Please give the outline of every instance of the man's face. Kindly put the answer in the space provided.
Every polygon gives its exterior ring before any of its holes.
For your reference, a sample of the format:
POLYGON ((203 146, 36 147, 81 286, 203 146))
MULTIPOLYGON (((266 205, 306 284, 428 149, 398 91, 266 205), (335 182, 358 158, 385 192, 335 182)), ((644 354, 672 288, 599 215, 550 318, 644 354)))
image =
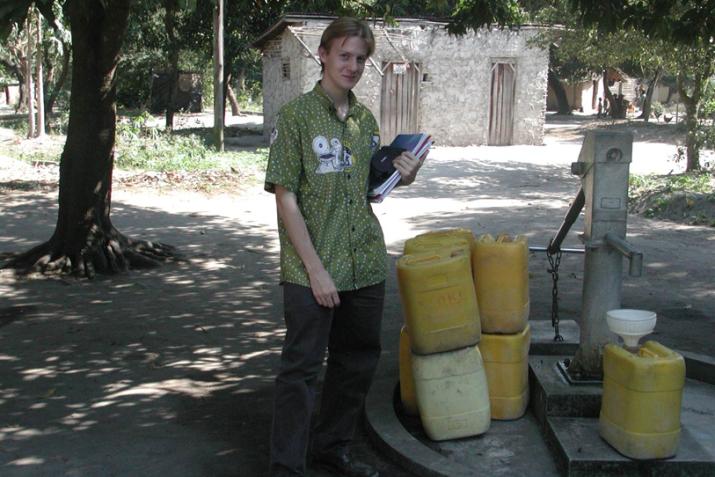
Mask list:
POLYGON ((323 80, 329 83, 328 87, 334 87, 344 91, 352 89, 359 81, 363 73, 368 55, 368 47, 365 40, 356 36, 350 37, 342 37, 334 39, 329 45, 329 51, 324 48, 319 48, 319 55, 324 67, 323 76, 323 80))

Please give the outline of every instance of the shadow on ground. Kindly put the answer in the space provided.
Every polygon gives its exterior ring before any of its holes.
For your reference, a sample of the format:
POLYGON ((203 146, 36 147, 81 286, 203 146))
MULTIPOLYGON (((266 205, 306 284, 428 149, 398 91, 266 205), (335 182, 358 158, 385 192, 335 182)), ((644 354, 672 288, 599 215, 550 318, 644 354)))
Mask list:
POLYGON ((615 120, 608 118, 597 118, 585 115, 575 115, 567 116, 549 114, 546 121, 549 134, 558 136, 560 142, 575 142, 582 143, 584 131, 592 129, 599 129, 619 131, 629 131, 633 133, 635 142, 650 143, 684 144, 686 130, 682 122, 677 124, 673 122, 669 123, 652 119, 647 123, 638 119, 621 119, 615 120))
MULTIPOLYGON (((184 476, 263 475, 267 460, 273 377, 277 366, 283 332, 278 275, 278 250, 270 195, 265 195, 258 210, 238 196, 231 203, 217 202, 211 213, 137 205, 116 199, 113 208, 114 223, 127 235, 174 244, 186 253, 188 262, 169 264, 152 271, 79 281, 67 278, 17 279, 5 271, 0 276, 0 474, 10 476, 41 475, 161 475, 184 476)), ((469 227, 477 233, 525 233, 533 245, 545 245, 555 232, 580 184, 563 167, 517 162, 491 163, 475 158, 436 158, 414 186, 400 191, 374 209, 386 231, 391 263, 383 337, 384 359, 397 359, 395 351, 402 316, 393 266, 405 239, 419 232, 446 227, 469 227)), ((706 228, 684 227, 631 216, 629 239, 645 253, 646 275, 640 279, 625 278, 624 306, 652 309, 659 313, 658 340, 677 348, 712 354, 711 338, 715 332, 711 271, 715 266, 715 232, 706 228)), ((18 252, 51 236, 56 216, 55 196, 35 191, 0 191, 0 253, 18 252)), ((560 283, 562 318, 578 318, 583 273, 581 256, 565 256, 560 283)), ((551 301, 551 284, 544 255, 537 253, 530 260, 532 319, 548 319, 551 301)), ((359 451, 392 476, 407 475, 372 452, 361 433, 359 451)), ((579 219, 564 246, 580 247, 576 234, 584 226, 579 219)))
MULTIPOLYGON (((114 207, 114 222, 127 234, 176 244, 188 255, 188 262, 168 265, 154 271, 99 278, 90 282, 64 278, 13 280, 4 272, 0 313, 0 467, 3 475, 145 475, 236 475, 238 468, 265 469, 267 424, 270 420, 271 385, 282 336, 276 279, 277 260, 268 231, 215 216, 176 215, 152 208, 141 209, 117 202, 114 207)), ((56 210, 48 196, 12 193, 11 206, 3 206, 3 252, 27 248, 34 242, 50 237, 56 210)))

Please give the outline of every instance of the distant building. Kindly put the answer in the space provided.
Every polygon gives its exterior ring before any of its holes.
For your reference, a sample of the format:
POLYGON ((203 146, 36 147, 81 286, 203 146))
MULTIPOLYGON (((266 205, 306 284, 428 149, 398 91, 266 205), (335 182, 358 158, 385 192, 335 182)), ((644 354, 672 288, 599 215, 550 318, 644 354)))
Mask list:
POLYGON ((20 97, 20 85, 16 83, 14 84, 8 84, 0 85, 0 105, 5 105, 13 107, 16 107, 20 97))
MULTIPOLYGON (((592 79, 577 81, 569 81, 561 80, 569 105, 572 110, 577 110, 589 114, 596 114, 598 106, 598 98, 604 99, 604 91, 602 78, 600 76, 592 79)), ((547 111, 558 111, 558 103, 555 92, 549 86, 547 100, 547 111)))
MULTIPOLYGON (((578 110, 587 114, 597 114, 598 98, 605 100, 605 93, 602 74, 598 74, 589 79, 572 81, 560 80, 572 110, 578 110)), ((634 78, 617 68, 606 68, 606 75, 611 95, 622 95, 629 105, 636 105, 640 108, 640 90, 646 91, 648 86, 647 82, 634 78)), ((667 102, 671 97, 671 91, 667 86, 658 85, 654 92, 653 101, 667 102)), ((547 110, 552 111, 559 110, 555 92, 549 87, 547 99, 547 110)))
MULTIPOLYGON (((461 37, 450 36, 445 29, 445 24, 426 20, 398 19, 399 26, 388 26, 379 21, 371 25, 376 38, 376 49, 355 92, 358 97, 373 113, 380 123, 383 142, 390 142, 395 135, 401 132, 425 131, 432 135, 437 145, 478 145, 543 144, 546 105, 548 50, 526 44, 538 31, 538 27, 525 26, 520 29, 481 29, 461 37)), ((279 109, 288 101, 311 89, 320 77, 320 66, 317 54, 321 33, 334 17, 303 15, 289 15, 282 18, 253 43, 263 53, 263 88, 264 134, 267 138, 274 125, 279 109)))
MULTIPOLYGON (((177 111, 202 112, 202 87, 201 74, 189 71, 179 71, 177 75, 176 95, 175 99, 174 110, 177 111)), ((152 78, 150 112, 156 114, 165 113, 170 100, 172 82, 169 72, 152 72, 152 78)))

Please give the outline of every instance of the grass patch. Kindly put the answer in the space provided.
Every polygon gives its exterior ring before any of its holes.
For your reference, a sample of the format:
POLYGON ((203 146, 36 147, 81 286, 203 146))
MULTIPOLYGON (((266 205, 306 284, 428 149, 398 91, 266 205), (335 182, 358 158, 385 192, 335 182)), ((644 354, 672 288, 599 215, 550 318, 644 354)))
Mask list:
POLYGON ((680 192, 703 193, 707 194, 715 192, 715 180, 712 172, 706 171, 701 171, 692 173, 674 174, 662 176, 654 175, 631 175, 629 179, 629 185, 631 194, 636 196, 641 195, 646 192, 658 191, 665 192, 680 192))
POLYGON ((629 209, 633 212, 641 214, 647 217, 668 220, 695 225, 704 225, 715 227, 715 175, 711 170, 663 176, 649 175, 631 175, 629 181, 629 209))
POLYGON ((117 136, 117 145, 115 159, 115 167, 122 169, 136 169, 161 172, 178 171, 194 172, 219 168, 220 162, 214 157, 210 153, 202 138, 194 135, 184 136, 174 135, 153 129, 137 134, 127 128, 120 127, 117 136))
POLYGON ((268 153, 268 148, 260 148, 254 151, 232 151, 218 152, 213 149, 206 134, 199 133, 185 134, 168 133, 154 128, 137 130, 131 127, 122 126, 118 129, 115 165, 121 169, 134 169, 159 172, 197 172, 215 170, 253 171, 257 173, 265 170, 268 153))
MULTIPOLYGON (((115 169, 141 172, 178 173, 183 177, 193 174, 197 182, 202 177, 221 177, 240 176, 242 181, 254 182, 259 180, 266 168, 269 148, 262 148, 234 151, 216 152, 210 142, 211 130, 206 128, 199 128, 192 130, 176 130, 172 134, 161 129, 145 126, 146 116, 141 114, 118 123, 117 128, 115 156, 115 169)), ((26 141, 0 146, 0 154, 32 164, 59 163, 64 143, 64 136, 48 135, 48 141, 40 142, 26 141)))
POLYGON ((16 118, 14 119, 4 119, 0 122, 0 126, 8 128, 14 131, 17 135, 22 137, 26 137, 28 132, 28 118, 16 118))

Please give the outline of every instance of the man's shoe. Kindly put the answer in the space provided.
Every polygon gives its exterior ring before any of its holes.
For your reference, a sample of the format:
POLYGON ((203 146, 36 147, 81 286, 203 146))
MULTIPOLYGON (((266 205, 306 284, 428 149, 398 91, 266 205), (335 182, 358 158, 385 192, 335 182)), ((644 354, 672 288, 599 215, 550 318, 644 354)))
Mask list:
POLYGON ((312 453, 312 465, 336 473, 341 476, 350 477, 379 477, 379 472, 368 464, 357 461, 346 452, 330 452, 326 453, 312 453))

